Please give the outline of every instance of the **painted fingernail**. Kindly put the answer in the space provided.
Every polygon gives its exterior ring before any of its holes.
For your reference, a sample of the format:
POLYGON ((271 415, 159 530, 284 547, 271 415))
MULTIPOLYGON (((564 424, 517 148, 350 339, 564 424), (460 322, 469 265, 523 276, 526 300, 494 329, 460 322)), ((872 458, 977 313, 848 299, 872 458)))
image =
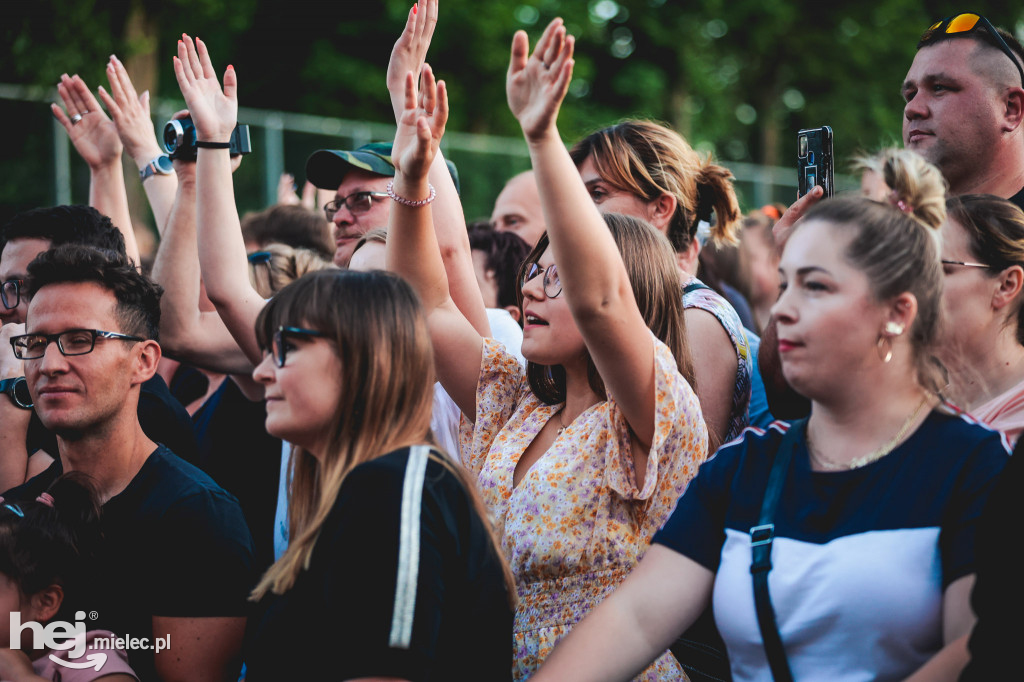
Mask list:
POLYGON ((234 69, 233 65, 229 64, 226 68, 233 71, 234 69))
POLYGON ((412 8, 413 14, 417 14, 418 12, 417 5, 414 4, 412 8))

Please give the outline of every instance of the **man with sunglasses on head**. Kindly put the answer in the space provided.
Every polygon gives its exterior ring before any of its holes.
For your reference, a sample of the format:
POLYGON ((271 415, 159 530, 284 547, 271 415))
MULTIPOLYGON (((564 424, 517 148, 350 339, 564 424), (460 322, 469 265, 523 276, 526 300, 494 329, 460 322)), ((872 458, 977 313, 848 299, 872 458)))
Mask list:
POLYGON ((394 176, 394 167, 390 159, 391 143, 370 143, 352 151, 336 150, 320 150, 311 155, 306 164, 307 179, 320 189, 336 190, 336 197, 323 207, 327 220, 332 223, 336 249, 333 260, 340 267, 347 267, 357 243, 363 234, 374 228, 387 228, 391 203, 386 192, 387 184, 394 176))
POLYGON ((985 18, 975 14, 959 14, 936 22, 924 32, 903 86, 904 99, 903 140, 905 147, 919 153, 940 169, 950 185, 950 194, 985 193, 1008 199, 1024 209, 1024 48, 1011 34, 994 26, 985 18))
POLYGON ((29 300, 24 333, 9 339, 14 353, 24 364, 26 380, 41 422, 58 436, 59 455, 46 470, 3 495, 5 500, 33 500, 64 472, 76 471, 88 475, 98 491, 104 544, 96 554, 86 602, 97 623, 122 637, 166 642, 165 651, 131 647, 126 653, 140 680, 234 681, 237 677, 249 590, 252 585, 252 541, 238 502, 206 475, 145 434, 136 413, 142 384, 154 375, 162 353, 158 340, 161 287, 139 273, 126 257, 86 246, 66 244, 44 252, 28 265, 24 291, 29 300))

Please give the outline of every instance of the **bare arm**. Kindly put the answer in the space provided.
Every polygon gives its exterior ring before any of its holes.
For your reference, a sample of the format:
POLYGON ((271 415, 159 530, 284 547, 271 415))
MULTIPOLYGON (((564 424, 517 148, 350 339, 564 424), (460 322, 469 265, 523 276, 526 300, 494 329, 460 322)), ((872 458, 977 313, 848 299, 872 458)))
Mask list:
POLYGON ((115 126, 80 77, 63 74, 57 89, 67 113, 59 105, 51 104, 51 110, 54 116, 67 132, 73 145, 90 169, 89 205, 110 218, 112 222, 122 233, 128 257, 138 265, 139 253, 129 210, 121 161, 122 145, 115 126), (82 117, 75 122, 70 119, 77 115, 82 117))
POLYGON ((975 575, 971 574, 955 581, 946 588, 943 598, 943 632, 945 646, 923 666, 907 679, 907 682, 938 682, 943 681, 956 682, 969 660, 967 641, 976 619, 970 606, 970 594, 975 582, 975 575))
POLYGON ((532 680, 537 682, 569 680, 579 680, 616 682, 632 678, 664 652, 672 642, 694 622, 709 602, 714 578, 712 572, 685 556, 655 543, 622 584, 560 642, 532 680))
POLYGON ((639 441, 649 448, 654 435, 655 382, 654 375, 654 350, 649 331, 635 301, 624 264, 612 236, 587 191, 555 127, 558 110, 568 88, 573 68, 573 37, 567 35, 559 18, 548 26, 530 57, 526 32, 515 33, 507 84, 508 103, 521 125, 529 147, 551 245, 566 299, 592 358, 609 391, 617 401, 639 441))
MULTIPOLYGON (((99 94, 111 115, 126 154, 133 159, 140 171, 151 161, 164 152, 157 140, 150 112, 150 98, 147 90, 139 97, 125 68, 118 58, 112 55, 105 70, 111 89, 109 95, 100 85, 99 94)), ((176 193, 177 179, 175 175, 153 174, 142 183, 153 214, 158 232, 162 236, 176 193)))
MULTIPOLYGON (((263 359, 255 335, 254 323, 265 302, 249 282, 247 258, 234 198, 231 174, 231 159, 227 149, 209 149, 199 148, 196 167, 197 197, 197 233, 200 265, 208 296, 233 337, 253 365, 257 364, 263 359)), ((205 44, 197 39, 195 46, 188 36, 178 44, 178 54, 174 59, 175 74, 196 128, 199 141, 227 142, 237 120, 237 78, 232 66, 225 71, 223 91, 218 81, 205 44)))
POLYGON ((164 294, 161 298, 161 344, 167 354, 185 362, 207 369, 227 373, 251 373, 253 365, 239 347, 218 314, 214 312, 202 312, 199 307, 200 293, 200 267, 197 247, 195 163, 175 160, 175 170, 178 177, 176 196, 155 260, 152 273, 153 279, 164 287, 164 294))
MULTIPOLYGON (((428 181, 436 188, 437 196, 430 208, 436 237, 447 276, 450 294, 456 306, 482 336, 490 336, 491 332, 482 297, 475 275, 463 208, 453 181, 439 149, 430 167, 428 181)), ((393 49, 387 70, 387 84, 396 120, 400 120, 404 110, 405 96, 405 77, 407 73, 419 74, 424 63, 438 15, 438 0, 418 0, 409 13, 406 26, 393 49)))
MULTIPOLYGON (((449 394, 467 417, 475 420, 475 397, 482 352, 482 336, 455 305, 449 293, 448 282, 434 230, 430 206, 411 207, 395 201, 391 209, 386 255, 387 267, 409 281, 420 296, 427 314, 439 379, 449 394)), ((394 190, 397 195, 415 200, 428 197, 428 170, 439 145, 448 113, 447 100, 444 83, 435 83, 430 67, 424 64, 422 93, 417 96, 412 73, 407 74, 405 104, 399 123, 392 156, 396 169, 394 190)))
POLYGON ((154 655, 155 668, 161 682, 233 682, 237 680, 246 619, 237 617, 177 618, 154 616, 152 620, 154 637, 169 636, 170 647, 154 655))
POLYGON ((714 315, 702 309, 690 308, 685 311, 687 340, 693 357, 702 360, 693 364, 696 381, 696 391, 709 432, 709 452, 713 452, 723 442, 729 427, 736 382, 736 373, 739 361, 734 347, 728 334, 714 315))

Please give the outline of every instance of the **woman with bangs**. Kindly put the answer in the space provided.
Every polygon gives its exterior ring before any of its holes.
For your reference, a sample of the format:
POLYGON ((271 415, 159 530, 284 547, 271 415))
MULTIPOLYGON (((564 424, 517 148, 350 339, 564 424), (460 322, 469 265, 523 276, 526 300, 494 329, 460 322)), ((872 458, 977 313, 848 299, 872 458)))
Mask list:
POLYGON ((459 467, 428 445, 432 398, 433 360, 426 320, 414 291, 399 278, 380 272, 324 271, 308 275, 281 290, 262 311, 256 325, 258 340, 267 353, 253 375, 266 389, 268 433, 293 443, 289 497, 290 544, 285 553, 265 574, 251 595, 259 604, 260 616, 251 620, 250 646, 246 656, 247 680, 390 678, 401 680, 434 679, 509 679, 513 583, 487 524, 485 510, 459 467))
MULTIPOLYGON (((448 116, 445 89, 425 66, 418 101, 412 72, 406 78, 405 107, 392 153, 396 168, 387 253, 388 267, 409 280, 425 302, 440 381, 463 412, 462 454, 496 523, 501 545, 516 577, 519 600, 515 620, 513 677, 519 681, 533 674, 557 641, 621 582, 638 561, 707 453, 707 431, 691 383, 692 374, 673 252, 664 236, 644 221, 621 215, 601 215, 590 200, 554 124, 571 75, 573 41, 558 19, 548 26, 531 57, 525 32, 516 33, 507 86, 510 106, 527 138, 549 230, 523 265, 520 296, 525 323, 522 351, 529 364, 525 370, 499 343, 482 337, 453 303, 428 204, 435 194, 426 179, 448 116)), ((677 680, 685 677, 680 665, 666 650, 639 680, 677 680)))
POLYGON ((697 153, 678 133, 651 121, 628 120, 587 135, 569 151, 594 203, 602 213, 618 212, 644 219, 666 235, 675 253, 686 312, 687 337, 695 368, 695 386, 708 426, 712 448, 737 436, 747 426, 754 358, 740 318, 730 302, 697 279, 701 241, 709 237, 719 244, 737 244, 740 213, 729 171, 697 153))

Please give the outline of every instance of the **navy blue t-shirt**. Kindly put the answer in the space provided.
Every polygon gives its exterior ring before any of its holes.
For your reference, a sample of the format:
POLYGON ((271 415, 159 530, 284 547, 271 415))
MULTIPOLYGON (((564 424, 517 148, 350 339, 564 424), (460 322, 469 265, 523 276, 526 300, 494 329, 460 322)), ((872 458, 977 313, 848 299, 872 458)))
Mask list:
MULTIPOLYGON (((800 434, 774 519, 775 531, 769 587, 781 634, 795 679, 870 680, 904 678, 942 647, 942 596, 947 585, 975 571, 974 544, 976 523, 987 495, 1008 458, 1008 448, 1002 435, 962 415, 934 410, 912 436, 888 455, 860 469, 832 472, 812 471, 804 433, 800 434)), ((652 541, 675 550, 716 573, 713 595, 714 618, 728 649, 734 680, 770 680, 753 601, 749 528, 756 525, 773 457, 789 425, 778 421, 766 431, 751 428, 704 463, 669 519, 652 541)))

